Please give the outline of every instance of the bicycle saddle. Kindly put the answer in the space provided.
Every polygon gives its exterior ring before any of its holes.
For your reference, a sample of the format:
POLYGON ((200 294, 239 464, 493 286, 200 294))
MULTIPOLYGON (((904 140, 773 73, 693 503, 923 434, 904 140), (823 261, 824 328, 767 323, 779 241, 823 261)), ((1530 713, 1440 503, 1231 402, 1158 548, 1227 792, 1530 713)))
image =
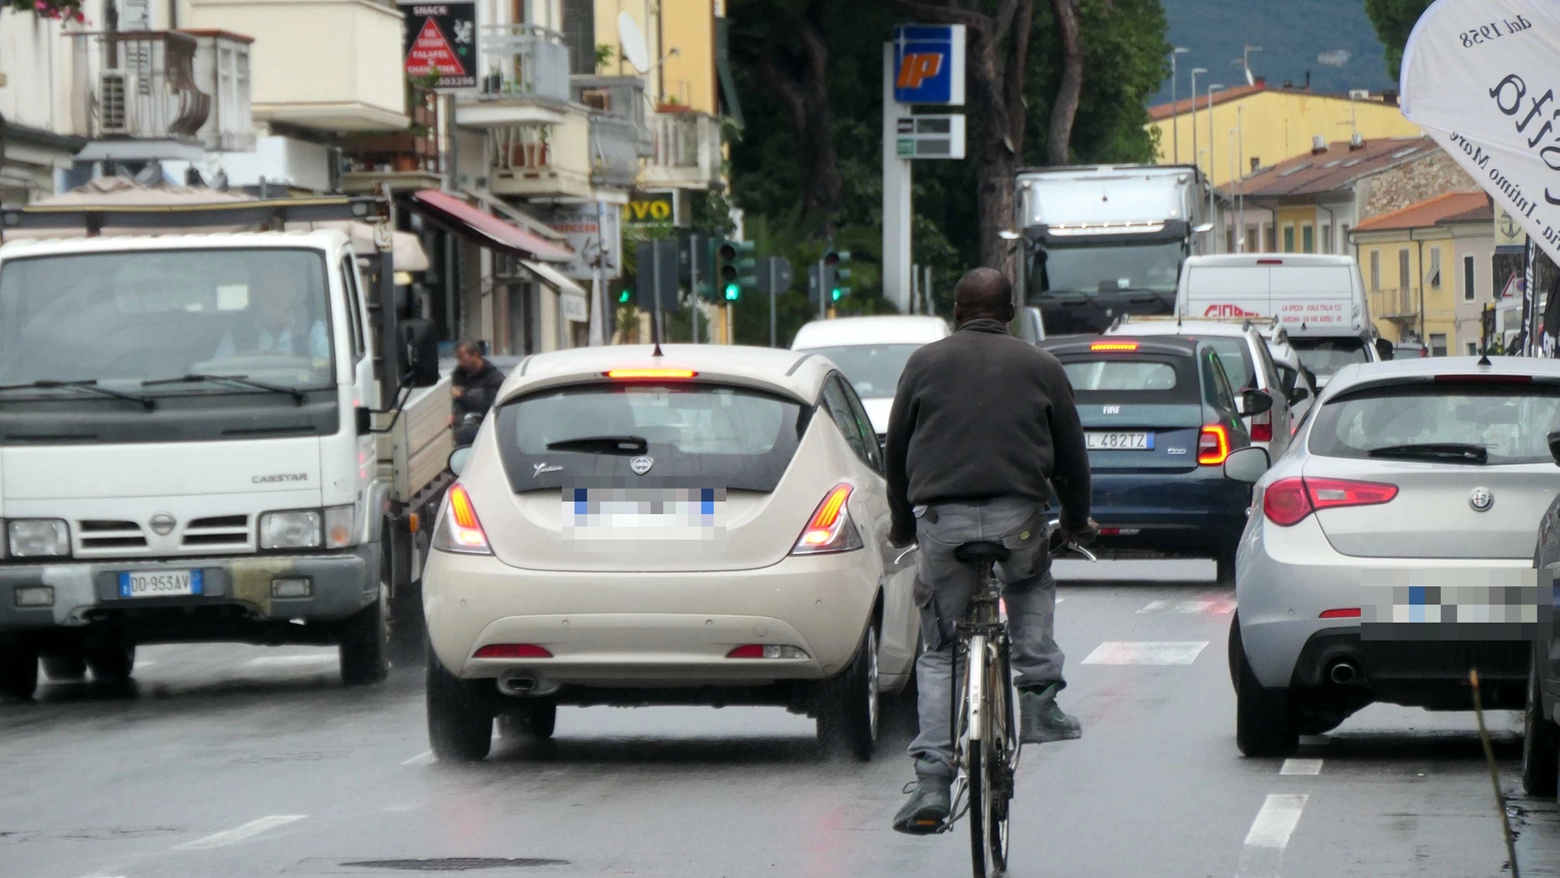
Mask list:
POLYGON ((964 544, 956 548, 954 554, 956 559, 963 562, 988 561, 1002 562, 1008 560, 1010 554, 1009 549, 999 543, 991 542, 974 542, 964 544))

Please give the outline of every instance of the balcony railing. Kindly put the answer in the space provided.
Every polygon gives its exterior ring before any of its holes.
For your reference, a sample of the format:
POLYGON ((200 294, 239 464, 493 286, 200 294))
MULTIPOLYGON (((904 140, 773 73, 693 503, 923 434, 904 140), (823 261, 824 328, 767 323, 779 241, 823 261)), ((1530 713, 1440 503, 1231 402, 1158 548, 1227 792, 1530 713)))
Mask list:
POLYGON ((562 123, 543 125, 515 125, 489 128, 488 141, 492 164, 489 188, 496 194, 538 198, 555 197, 591 198, 593 173, 591 121, 583 111, 565 113, 562 123))
POLYGON ((593 113, 590 120, 590 152, 592 160, 592 180, 595 185, 612 188, 630 188, 634 184, 640 165, 638 127, 631 121, 617 116, 593 113))
POLYGON ((638 156, 650 156, 653 148, 651 131, 646 121, 645 79, 635 76, 623 76, 609 77, 576 75, 571 78, 571 95, 574 102, 584 106, 598 114, 625 120, 633 125, 635 134, 635 145, 638 156))
POLYGON ((80 39, 92 41, 88 80, 91 96, 90 137, 98 140, 123 139, 187 141, 214 150, 248 151, 254 148, 250 95, 249 38, 220 32, 136 31, 82 35, 80 39))
POLYGON ((1371 310, 1374 316, 1387 319, 1418 319, 1422 302, 1421 290, 1416 288, 1372 290, 1371 295, 1371 310))
POLYGON ((652 147, 651 154, 640 174, 640 182, 642 186, 706 189, 721 183, 721 134, 719 120, 706 114, 686 111, 655 113, 650 120, 652 147))
POLYGON ((485 27, 482 42, 483 56, 486 68, 475 94, 462 94, 457 98, 456 123, 463 127, 498 128, 520 124, 553 124, 561 121, 570 99, 569 52, 560 33, 534 25, 512 24, 485 27))
POLYGON ((361 134, 344 139, 341 147, 349 165, 344 169, 343 186, 344 191, 367 191, 376 182, 389 182, 393 185, 419 186, 440 172, 437 132, 439 128, 437 93, 414 87, 409 92, 408 104, 413 126, 405 131, 361 134))

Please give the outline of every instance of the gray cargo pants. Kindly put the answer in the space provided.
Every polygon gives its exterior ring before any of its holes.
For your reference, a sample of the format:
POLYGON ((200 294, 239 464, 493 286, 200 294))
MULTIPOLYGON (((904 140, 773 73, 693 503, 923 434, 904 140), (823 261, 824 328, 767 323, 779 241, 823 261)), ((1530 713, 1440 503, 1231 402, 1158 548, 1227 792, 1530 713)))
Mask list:
POLYGON ((918 761, 917 773, 953 776, 952 761, 951 698, 955 625, 963 619, 974 591, 983 583, 987 573, 954 558, 954 552, 962 544, 981 541, 1001 543, 1010 550, 1010 559, 997 567, 1002 582, 1012 648, 1011 663, 1016 686, 1042 688, 1055 684, 1058 692, 1065 684, 1061 675, 1064 657, 1053 638, 1055 582, 1051 575, 1046 530, 1046 507, 1032 498, 1004 497, 976 503, 949 503, 917 508, 918 571, 914 595, 921 612, 921 630, 926 650, 917 661, 919 733, 908 749, 918 761))

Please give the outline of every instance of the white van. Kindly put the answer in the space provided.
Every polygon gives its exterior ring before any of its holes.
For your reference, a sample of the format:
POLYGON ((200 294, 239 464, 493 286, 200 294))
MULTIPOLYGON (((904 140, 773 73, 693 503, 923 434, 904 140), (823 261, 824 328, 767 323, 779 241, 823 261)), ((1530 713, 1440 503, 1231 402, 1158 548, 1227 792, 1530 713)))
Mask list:
POLYGON ((880 439, 886 434, 888 420, 900 376, 910 355, 922 345, 947 337, 952 332, 945 320, 931 316, 892 315, 842 318, 809 322, 799 330, 790 347, 794 350, 805 350, 825 356, 836 365, 855 388, 880 439))
POLYGON ((1283 253, 1204 256, 1188 257, 1179 279, 1176 312, 1186 319, 1245 317, 1256 320, 1276 318, 1305 367, 1314 374, 1320 387, 1340 368, 1351 363, 1379 361, 1363 280, 1355 258, 1348 256, 1283 253))

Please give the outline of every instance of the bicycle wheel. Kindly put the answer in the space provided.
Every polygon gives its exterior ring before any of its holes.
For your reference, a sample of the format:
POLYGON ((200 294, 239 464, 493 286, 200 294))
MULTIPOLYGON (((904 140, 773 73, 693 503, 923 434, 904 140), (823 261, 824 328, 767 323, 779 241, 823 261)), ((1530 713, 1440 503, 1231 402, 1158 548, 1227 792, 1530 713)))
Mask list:
POLYGON ((966 771, 969 787, 969 816, 973 873, 976 878, 987 878, 987 851, 988 839, 984 828, 988 809, 988 799, 990 788, 985 775, 986 760, 984 750, 985 741, 971 741, 967 760, 966 771))
POLYGON ((1000 875, 1008 866, 1010 802, 1014 794, 1014 781, 1019 744, 1017 736, 1007 645, 1003 642, 993 650, 995 654, 990 666, 988 688, 991 720, 985 740, 985 785, 989 792, 984 798, 988 858, 993 870, 1000 875))

